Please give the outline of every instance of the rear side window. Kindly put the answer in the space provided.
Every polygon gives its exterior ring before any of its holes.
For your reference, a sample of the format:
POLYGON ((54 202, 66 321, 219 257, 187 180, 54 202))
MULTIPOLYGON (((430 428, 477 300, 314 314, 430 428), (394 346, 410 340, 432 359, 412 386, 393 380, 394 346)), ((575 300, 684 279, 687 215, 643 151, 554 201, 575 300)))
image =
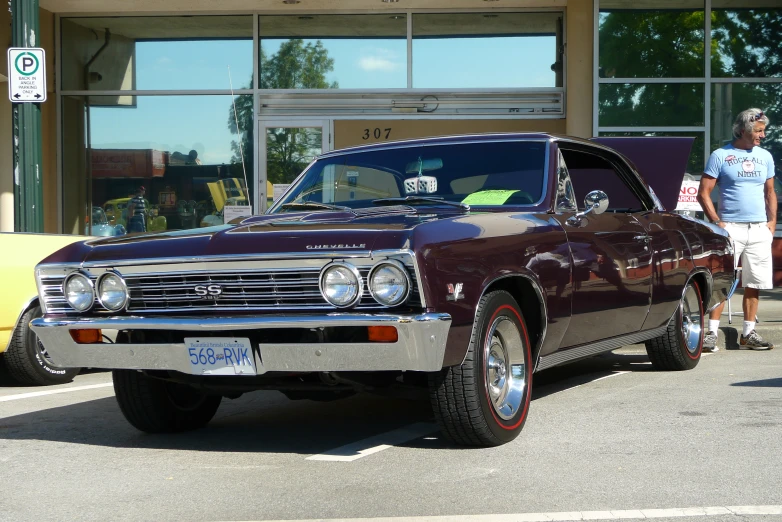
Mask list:
POLYGON ((593 190, 603 190, 608 196, 609 203, 608 211, 621 212, 637 212, 645 210, 645 206, 638 196, 633 192, 614 165, 606 159, 596 154, 575 150, 560 149, 564 158, 569 173, 579 211, 584 209, 584 200, 586 195, 593 190))

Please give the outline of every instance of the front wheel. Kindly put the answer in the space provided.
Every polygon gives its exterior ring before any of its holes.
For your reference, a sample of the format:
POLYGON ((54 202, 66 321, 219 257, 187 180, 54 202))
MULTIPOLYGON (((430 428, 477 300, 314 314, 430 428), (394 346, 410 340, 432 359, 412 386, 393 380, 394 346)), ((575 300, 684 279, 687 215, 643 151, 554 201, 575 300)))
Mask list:
POLYGON ((688 370, 697 366, 702 353, 704 334, 704 306, 699 287, 691 280, 686 286, 679 306, 665 333, 659 337, 646 341, 646 350, 654 369, 674 371, 688 370))
POLYGON ((188 431, 203 427, 214 417, 223 396, 206 394, 186 385, 156 379, 134 370, 114 370, 112 374, 116 398, 122 412, 128 422, 141 431, 152 433, 164 433, 188 431))
POLYGON ((517 303, 509 293, 504 291, 494 291, 484 296, 479 303, 468 352, 462 366, 447 368, 429 377, 430 399, 435 416, 445 436, 458 444, 474 446, 495 446, 509 442, 518 436, 526 420, 530 401, 532 374, 531 348, 525 323, 517 303))

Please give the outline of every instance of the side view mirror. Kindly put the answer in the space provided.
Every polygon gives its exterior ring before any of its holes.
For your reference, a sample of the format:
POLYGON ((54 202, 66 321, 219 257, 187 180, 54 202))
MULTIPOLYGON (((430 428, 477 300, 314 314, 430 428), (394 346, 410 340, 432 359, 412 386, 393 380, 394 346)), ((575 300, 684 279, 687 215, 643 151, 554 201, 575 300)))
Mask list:
POLYGON ((599 215, 606 211, 609 202, 607 194, 603 191, 599 190, 594 190, 587 194, 584 200, 585 210, 577 213, 567 220, 567 225, 576 226, 580 224, 582 219, 589 214, 599 215))

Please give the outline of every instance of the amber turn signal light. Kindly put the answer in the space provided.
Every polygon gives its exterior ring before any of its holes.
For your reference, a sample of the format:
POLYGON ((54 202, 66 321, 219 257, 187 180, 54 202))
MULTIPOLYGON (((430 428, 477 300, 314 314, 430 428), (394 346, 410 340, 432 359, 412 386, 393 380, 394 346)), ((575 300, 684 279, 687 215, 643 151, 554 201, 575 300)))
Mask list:
POLYGON ((93 344, 102 342, 102 331, 99 329, 70 329, 70 334, 74 341, 79 344, 93 344))
POLYGON ((368 326, 368 337, 370 342, 398 342, 398 333, 396 328, 392 326, 368 326))

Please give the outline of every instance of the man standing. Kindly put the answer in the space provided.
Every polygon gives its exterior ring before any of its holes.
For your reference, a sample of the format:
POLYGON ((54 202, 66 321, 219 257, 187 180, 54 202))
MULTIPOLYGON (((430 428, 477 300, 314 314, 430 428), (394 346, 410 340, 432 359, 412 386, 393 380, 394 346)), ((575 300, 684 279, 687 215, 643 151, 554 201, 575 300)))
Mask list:
MULTIPOLYGON (((743 305, 744 322, 739 344, 740 349, 768 350, 773 348, 773 344, 765 341, 754 331, 758 305, 759 290, 773 288, 773 275, 771 246, 776 225, 777 200, 774 190, 774 163, 771 154, 760 146, 769 120, 760 109, 752 108, 739 113, 733 125, 733 143, 716 150, 711 154, 699 186, 698 199, 707 217, 717 225, 728 231, 734 245, 736 264, 741 258, 742 270, 742 283, 744 288, 743 305), (716 184, 719 188, 719 216, 711 200, 711 193, 716 184)), ((708 331, 704 338, 703 350, 708 351, 717 351, 717 335, 720 318, 725 302, 711 311, 708 331)))
POLYGON ((146 201, 144 197, 145 193, 145 186, 140 186, 137 190, 136 195, 130 200, 127 208, 128 218, 127 224, 128 224, 127 230, 129 233, 136 232, 146 232, 146 201))

